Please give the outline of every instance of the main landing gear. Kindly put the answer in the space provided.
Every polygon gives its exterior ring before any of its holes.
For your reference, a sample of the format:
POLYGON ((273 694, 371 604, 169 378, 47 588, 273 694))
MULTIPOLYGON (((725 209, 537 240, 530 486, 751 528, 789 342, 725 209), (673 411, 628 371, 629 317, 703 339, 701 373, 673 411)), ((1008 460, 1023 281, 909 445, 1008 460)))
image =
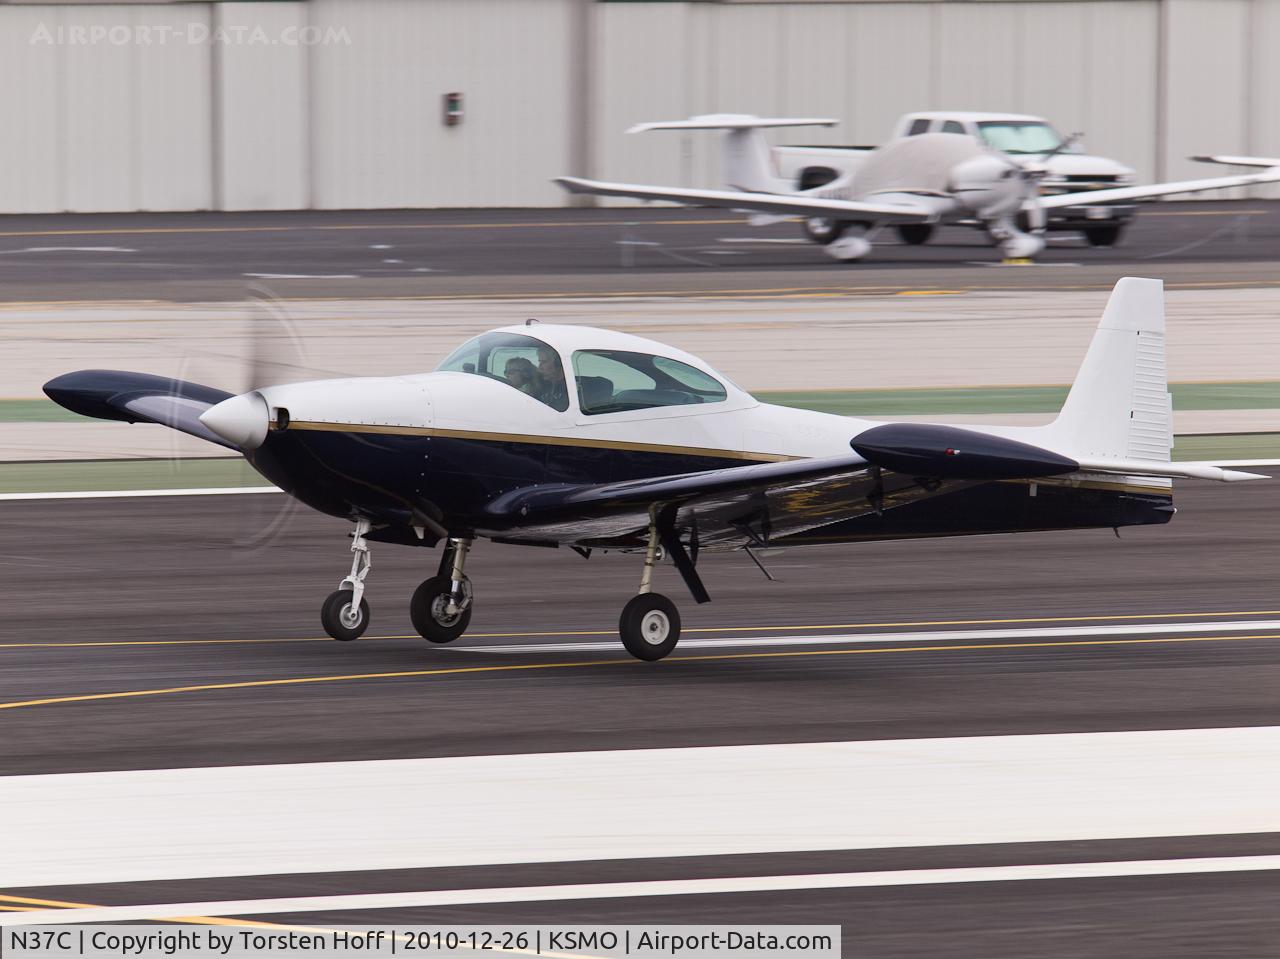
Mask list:
MULTIPOLYGON (((470 539, 450 538, 443 552, 438 574, 419 585, 411 600, 410 615, 415 628, 426 639, 435 643, 451 642, 463 634, 471 621, 473 588, 465 573, 465 563, 472 543, 470 539)), ((322 625, 328 635, 340 641, 351 641, 359 638, 367 629, 370 618, 369 606, 364 598, 365 580, 371 567, 370 552, 366 537, 371 527, 367 519, 357 519, 352 537, 353 558, 351 572, 340 584, 339 589, 326 598, 321 611, 322 625)))
POLYGON ((674 528, 674 513, 663 512, 654 517, 649 529, 645 560, 638 594, 627 603, 620 617, 619 630, 623 645, 629 653, 641 660, 654 661, 664 658, 674 650, 680 638, 681 620, 675 604, 667 597, 651 591, 653 569, 663 552, 670 554, 675 565, 697 603, 709 602, 710 598, 696 570, 697 544, 696 531, 687 550, 674 528))
MULTIPOLYGON (((698 549, 696 531, 692 535, 688 549, 675 529, 673 513, 663 511, 653 518, 649 527, 644 565, 638 594, 626 604, 619 620, 619 632, 624 648, 639 660, 657 661, 674 651, 681 634, 681 618, 673 601, 651 590, 654 567, 663 556, 669 554, 696 602, 705 603, 711 600, 695 568, 698 549)), ((432 643, 449 643, 461 636, 469 626, 473 607, 473 588, 464 568, 473 542, 468 538, 448 538, 436 574, 419 585, 410 602, 410 615, 416 631, 432 643)), ((366 537, 371 528, 368 520, 358 519, 352 537, 352 568, 337 590, 326 599, 321 612, 322 625, 330 637, 342 641, 356 640, 366 631, 370 619, 369 606, 364 598, 365 580, 371 567, 370 552, 366 537)))
POLYGON ((470 580, 463 572, 472 541, 468 539, 449 539, 443 553, 437 575, 423 582, 414 592, 410 605, 410 614, 414 627, 422 637, 433 643, 449 643, 465 633, 471 619, 473 593, 470 580))

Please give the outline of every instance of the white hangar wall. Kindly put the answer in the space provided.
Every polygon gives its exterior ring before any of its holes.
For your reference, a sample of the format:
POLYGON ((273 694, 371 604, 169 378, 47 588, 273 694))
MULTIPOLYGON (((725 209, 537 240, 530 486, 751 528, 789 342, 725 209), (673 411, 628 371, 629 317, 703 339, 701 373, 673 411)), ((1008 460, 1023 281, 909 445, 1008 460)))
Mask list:
POLYGON ((0 212, 558 205, 570 202, 548 179, 565 172, 689 185, 718 184, 718 150, 714 133, 624 135, 633 122, 725 111, 840 117, 838 128, 780 131, 777 142, 882 143, 899 113, 917 109, 992 109, 1043 114, 1066 130, 1084 130, 1089 149, 1133 164, 1142 178, 1206 176, 1212 169, 1185 159, 1205 151, 1280 155, 1280 0, 829 0, 825 2, 593 2, 589 0, 301 0, 113 4, 31 4, 0 0, 0 212), (339 38, 326 43, 155 43, 72 42, 72 30, 261 28, 270 37, 307 27, 339 38), (442 95, 462 91, 466 117, 456 128, 441 123, 442 95))

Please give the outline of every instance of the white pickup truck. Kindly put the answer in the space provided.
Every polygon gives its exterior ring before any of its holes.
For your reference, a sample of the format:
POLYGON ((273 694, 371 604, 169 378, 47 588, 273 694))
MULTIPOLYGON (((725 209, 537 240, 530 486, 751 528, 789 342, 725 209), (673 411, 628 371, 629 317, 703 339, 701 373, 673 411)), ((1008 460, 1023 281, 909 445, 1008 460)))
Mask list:
MULTIPOLYGON (((1107 189, 1134 183, 1134 170, 1111 159, 1086 154, 1077 140, 1055 153, 1065 139, 1044 119, 1029 115, 965 112, 916 112, 902 116, 895 127, 893 139, 928 133, 952 133, 969 135, 1024 162, 1043 164, 1048 171, 1039 184, 1044 195, 1078 191, 1107 189)), ((798 189, 811 189, 857 169, 862 160, 875 147, 783 146, 774 149, 781 175, 793 179, 798 189)), ((1048 217, 1047 230, 1081 232, 1092 246, 1110 246, 1116 243, 1137 211, 1136 203, 1082 205, 1053 210, 1048 217)), ((905 242, 919 244, 929 241, 935 227, 925 224, 900 225, 896 230, 905 242)))

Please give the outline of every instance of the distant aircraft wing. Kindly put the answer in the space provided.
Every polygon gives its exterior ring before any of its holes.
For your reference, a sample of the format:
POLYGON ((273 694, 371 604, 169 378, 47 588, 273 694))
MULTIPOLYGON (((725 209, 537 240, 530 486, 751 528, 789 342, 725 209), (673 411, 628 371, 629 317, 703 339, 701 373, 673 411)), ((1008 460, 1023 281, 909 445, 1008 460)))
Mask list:
POLYGON ((1270 168, 1280 167, 1280 158, 1253 157, 1221 155, 1196 155, 1189 159, 1200 162, 1228 165, 1270 168))
POLYGON ((557 177, 554 182, 573 193, 626 197, 644 200, 661 200, 688 205, 717 207, 814 217, 849 219, 859 218, 893 222, 923 222, 935 219, 936 213, 923 204, 897 203, 873 203, 821 198, 813 196, 771 194, 733 191, 689 189, 603 182, 573 177, 557 177))
MULTIPOLYGON (((1265 183, 1280 182, 1280 165, 1272 165, 1260 173, 1236 175, 1140 186, 1076 192, 1043 197, 1038 200, 1039 207, 1046 209, 1123 201, 1265 183)), ((1244 165, 1259 165, 1278 162, 1255 158, 1258 162, 1244 165)), ((1233 163, 1243 161, 1249 158, 1230 158, 1233 163)))

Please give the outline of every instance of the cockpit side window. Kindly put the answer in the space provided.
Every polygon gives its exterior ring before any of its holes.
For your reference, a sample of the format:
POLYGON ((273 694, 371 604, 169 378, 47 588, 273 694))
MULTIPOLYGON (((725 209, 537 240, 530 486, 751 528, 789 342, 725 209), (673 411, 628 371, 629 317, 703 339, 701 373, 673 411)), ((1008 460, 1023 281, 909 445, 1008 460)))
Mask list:
POLYGON ((476 374, 503 382, 558 411, 567 411, 569 401, 567 383, 559 353, 546 343, 527 335, 507 333, 486 333, 469 341, 455 351, 438 366, 436 370, 476 374))
POLYGON ((573 365, 580 406, 583 414, 592 415, 660 407, 722 402, 728 398, 726 388, 711 376, 687 364, 665 357, 623 351, 601 350, 584 350, 573 353, 573 365))

